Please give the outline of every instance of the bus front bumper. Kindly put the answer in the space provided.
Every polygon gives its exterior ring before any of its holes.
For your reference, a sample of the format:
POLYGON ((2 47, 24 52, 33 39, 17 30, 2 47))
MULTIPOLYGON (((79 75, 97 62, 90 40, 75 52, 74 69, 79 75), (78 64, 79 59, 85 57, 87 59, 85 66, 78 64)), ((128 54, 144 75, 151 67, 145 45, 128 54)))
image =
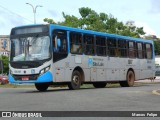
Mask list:
POLYGON ((38 77, 36 80, 15 80, 13 76, 10 74, 9 75, 9 82, 11 83, 15 83, 19 84, 24 83, 40 83, 53 82, 53 78, 52 73, 48 71, 48 72, 45 73, 39 76, 38 77))

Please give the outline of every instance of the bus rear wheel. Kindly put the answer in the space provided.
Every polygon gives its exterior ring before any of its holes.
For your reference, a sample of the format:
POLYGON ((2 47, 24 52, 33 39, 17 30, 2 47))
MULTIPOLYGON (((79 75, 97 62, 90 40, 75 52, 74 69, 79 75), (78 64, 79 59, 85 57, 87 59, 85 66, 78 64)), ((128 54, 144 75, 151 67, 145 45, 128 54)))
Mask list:
POLYGON ((122 88, 123 87, 132 87, 134 84, 135 79, 135 75, 133 71, 131 70, 130 70, 127 72, 126 81, 121 81, 119 82, 122 88))
POLYGON ((95 82, 97 83, 93 83, 93 86, 96 88, 102 88, 106 87, 106 84, 108 83, 102 82, 95 82))
POLYGON ((48 89, 49 85, 50 84, 44 83, 35 83, 35 86, 37 90, 42 91, 46 91, 48 89))
POLYGON ((79 89, 81 85, 81 81, 82 77, 79 71, 75 70, 74 72, 73 70, 71 81, 68 85, 68 86, 70 90, 74 90, 79 89))

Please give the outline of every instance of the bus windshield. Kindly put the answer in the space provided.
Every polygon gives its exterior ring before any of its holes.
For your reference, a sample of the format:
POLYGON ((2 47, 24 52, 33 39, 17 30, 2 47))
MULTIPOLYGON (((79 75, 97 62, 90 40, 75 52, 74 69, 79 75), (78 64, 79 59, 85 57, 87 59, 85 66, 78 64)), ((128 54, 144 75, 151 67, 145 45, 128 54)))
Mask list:
POLYGON ((50 53, 50 40, 49 36, 44 36, 38 37, 38 35, 35 37, 24 37, 11 39, 11 55, 10 60, 13 61, 31 61, 42 60, 50 58, 51 54, 50 53))

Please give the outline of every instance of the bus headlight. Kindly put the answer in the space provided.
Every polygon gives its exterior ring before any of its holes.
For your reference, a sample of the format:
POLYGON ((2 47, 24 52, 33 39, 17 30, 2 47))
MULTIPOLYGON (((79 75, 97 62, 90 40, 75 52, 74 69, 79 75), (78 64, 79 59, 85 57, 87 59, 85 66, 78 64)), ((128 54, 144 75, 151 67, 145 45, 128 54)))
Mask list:
POLYGON ((45 73, 45 69, 43 69, 40 71, 40 75, 44 74, 45 73))
POLYGON ((50 65, 40 71, 40 75, 41 75, 50 70, 50 65))
POLYGON ((50 70, 50 66, 49 66, 45 68, 45 72, 49 70, 50 70))

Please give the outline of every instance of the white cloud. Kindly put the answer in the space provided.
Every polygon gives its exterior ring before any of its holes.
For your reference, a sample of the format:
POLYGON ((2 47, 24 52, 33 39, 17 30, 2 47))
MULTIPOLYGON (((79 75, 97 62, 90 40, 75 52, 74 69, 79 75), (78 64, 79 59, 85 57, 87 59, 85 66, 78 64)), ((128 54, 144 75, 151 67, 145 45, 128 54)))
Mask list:
POLYGON ((22 25, 31 23, 29 19, 25 18, 22 16, 9 10, 5 8, 0 6, 1 7, 0 10, 0 35, 9 35, 11 30, 12 27, 13 29, 13 27, 22 25))
POLYGON ((146 32, 146 35, 155 35, 158 37, 160 37, 160 36, 158 36, 159 35, 155 32, 156 31, 152 29, 147 23, 143 22, 136 21, 135 24, 137 27, 143 27, 144 32, 146 32))
POLYGON ((159 15, 160 11, 160 6, 159 2, 160 2, 159 0, 151 0, 151 13, 158 13, 159 15))

